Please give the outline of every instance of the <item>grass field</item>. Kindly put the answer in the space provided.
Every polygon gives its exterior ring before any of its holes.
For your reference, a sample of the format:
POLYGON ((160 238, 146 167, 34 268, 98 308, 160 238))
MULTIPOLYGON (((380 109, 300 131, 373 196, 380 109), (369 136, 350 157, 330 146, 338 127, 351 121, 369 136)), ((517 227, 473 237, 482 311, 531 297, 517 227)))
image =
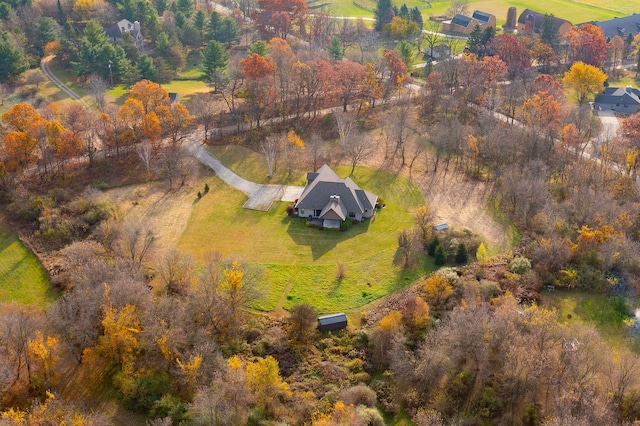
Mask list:
MULTIPOLYGON (((575 24, 595 20, 606 20, 627 15, 638 8, 637 0, 608 1, 604 0, 547 0, 543 2, 537 2, 533 0, 470 0, 468 8, 470 13, 474 10, 480 10, 494 14, 497 20, 498 28, 505 23, 508 7, 516 6, 518 15, 527 8, 543 13, 551 13, 560 18, 566 19, 575 24)), ((437 1, 429 3, 423 0, 395 0, 394 3, 399 7, 405 2, 409 8, 419 7, 425 19, 432 15, 443 15, 450 6, 451 1, 437 1)), ((332 3, 330 7, 331 14, 338 16, 352 16, 373 17, 373 13, 356 6, 353 0, 339 0, 332 3)), ((357 0, 357 3, 371 10, 375 8, 375 0, 357 0)))
POLYGON ((0 227, 0 302, 15 302, 23 304, 32 304, 43 308, 56 297, 55 293, 51 289, 45 272, 34 254, 12 233, 5 229, 0 227))
MULTIPOLYGON (((367 221, 353 226, 345 232, 307 228, 304 219, 286 217, 286 203, 280 202, 274 204, 269 212, 246 210, 241 207, 246 199, 245 195, 229 187, 217 178, 209 182, 210 192, 195 204, 187 227, 178 244, 181 249, 194 255, 200 263, 207 251, 216 250, 227 256, 262 265, 265 274, 262 280, 264 292, 263 297, 254 307, 261 310, 272 310, 277 307, 289 308, 297 302, 308 302, 321 312, 352 309, 370 302, 388 293, 406 286, 434 265, 425 263, 413 271, 406 272, 394 263, 398 231, 412 226, 411 211, 424 202, 419 189, 404 179, 383 171, 357 168, 353 178, 361 187, 378 194, 385 199, 387 207, 378 212, 375 221, 367 221), (335 279, 338 262, 345 264, 346 274, 342 280, 335 279)), ((337 167, 336 172, 342 176, 348 175, 349 167, 337 167)))
POLYGON ((629 318, 620 302, 621 299, 610 298, 604 295, 578 291, 557 291, 544 293, 543 306, 547 308, 555 308, 558 312, 558 318, 561 323, 590 323, 595 325, 601 336, 615 348, 621 348, 625 345, 623 335, 625 327, 624 320, 629 318))

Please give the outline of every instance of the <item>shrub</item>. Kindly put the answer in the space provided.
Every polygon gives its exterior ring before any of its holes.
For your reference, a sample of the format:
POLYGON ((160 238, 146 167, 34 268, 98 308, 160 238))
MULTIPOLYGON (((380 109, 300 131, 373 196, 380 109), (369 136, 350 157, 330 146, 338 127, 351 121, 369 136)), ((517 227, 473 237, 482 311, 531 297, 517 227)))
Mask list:
POLYGON ((202 193, 199 191, 198 190, 197 197, 198 199, 202 198, 202 193))
POLYGON ((286 208, 286 212, 287 216, 292 217, 294 213, 295 210, 293 205, 288 205, 286 208))
POLYGON ((509 264, 509 271, 517 274, 521 275, 527 272, 531 269, 531 264, 528 258, 522 257, 514 257, 509 264))
POLYGON ((209 183, 205 183, 204 188, 204 192, 207 193, 209 192, 210 188, 208 184, 209 183))
POLYGON ((344 263, 340 261, 337 264, 336 274, 336 278, 339 280, 341 280, 345 278, 346 276, 346 267, 344 263))
POLYGON ((447 260, 446 253, 444 248, 440 243, 435 249, 434 257, 435 259, 435 263, 437 266, 441 266, 445 264, 446 264, 447 260))
POLYGON ((347 405, 363 405, 369 407, 373 407, 377 403, 377 399, 376 394, 372 389, 367 386, 363 384, 361 384, 345 389, 340 393, 340 399, 347 405))
POLYGON ((345 231, 349 229, 350 228, 352 224, 350 219, 347 219, 341 223, 340 228, 343 231, 345 231))
POLYGON ((378 209, 386 206, 385 202, 383 198, 380 197, 377 199, 376 206, 374 207, 378 208, 378 209))
POLYGON ((96 184, 95 186, 98 190, 103 191, 107 191, 105 190, 109 189, 109 185, 107 183, 103 182, 96 184))

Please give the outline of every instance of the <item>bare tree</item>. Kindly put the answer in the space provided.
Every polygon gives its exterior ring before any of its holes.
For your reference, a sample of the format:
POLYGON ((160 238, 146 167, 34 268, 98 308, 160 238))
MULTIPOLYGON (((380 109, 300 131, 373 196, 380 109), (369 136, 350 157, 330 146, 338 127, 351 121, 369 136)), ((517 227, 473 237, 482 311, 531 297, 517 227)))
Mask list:
MULTIPOLYGON (((425 22, 424 26, 424 30, 418 39, 425 44, 430 58, 434 60, 434 55, 433 57, 435 47, 442 41, 442 37, 441 33, 442 29, 442 25, 438 22, 430 19, 425 22)), ((420 50, 419 46, 418 48, 419 52, 420 50)))
POLYGON ((28 345, 36 329, 35 317, 34 312, 18 306, 6 304, 0 307, 0 348, 0 354, 5 355, 5 359, 10 367, 14 382, 19 380, 24 369, 26 368, 27 376, 30 383, 31 379, 31 363, 28 354, 28 345))
POLYGON ((96 74, 90 75, 88 80, 89 86, 94 97, 95 102, 98 109, 102 110, 106 103, 105 98, 105 94, 107 89, 107 85, 104 79, 100 75, 96 74))
POLYGON ((311 158, 312 164, 313 164, 312 169, 314 171, 318 169, 318 162, 323 153, 323 148, 324 142, 322 138, 317 134, 313 133, 307 141, 306 146, 306 150, 311 158))
POLYGON ((283 135, 278 134, 276 135, 271 135, 262 140, 259 145, 261 151, 264 155, 268 171, 268 178, 271 179, 276 171, 279 158, 282 151, 283 139, 283 135))
POLYGON ((123 258, 127 260, 135 269, 139 270, 143 263, 151 253, 156 243, 158 238, 157 234, 153 231, 153 225, 147 220, 141 218, 137 219, 131 219, 121 225, 117 244, 123 258))
POLYGON ((197 118, 197 122, 204 126, 204 139, 205 145, 208 141, 209 131, 216 127, 216 118, 218 118, 222 110, 220 103, 221 101, 211 94, 203 94, 203 95, 196 97, 193 104, 194 114, 197 118))
POLYGON ((151 144, 147 143, 143 143, 136 146, 136 152, 138 156, 143 163, 145 167, 147 174, 147 179, 150 179, 152 153, 152 149, 151 144))
POLYGON ((46 79, 43 73, 43 72, 38 69, 34 71, 27 77, 26 82, 28 84, 32 84, 36 86, 36 89, 39 89, 39 84, 40 84, 46 81, 46 79))
POLYGON ((163 254, 157 262, 156 269, 165 286, 168 293, 173 294, 185 294, 191 282, 192 278, 193 263, 191 257, 185 254, 180 253, 176 248, 172 248, 163 254))
POLYGON ((469 3, 469 0, 453 0, 450 5, 446 12, 447 16, 451 16, 452 17, 459 14, 462 15, 466 15, 469 3))
POLYGON ((355 116, 346 112, 335 112, 334 115, 336 119, 336 123, 338 130, 340 141, 343 147, 347 145, 351 140, 352 137, 358 133, 358 124, 355 116))
POLYGON ((350 160, 352 167, 350 174, 352 176, 357 165, 371 156, 375 150, 375 147, 368 138, 366 138, 361 134, 351 136, 348 143, 344 146, 344 150, 350 160))

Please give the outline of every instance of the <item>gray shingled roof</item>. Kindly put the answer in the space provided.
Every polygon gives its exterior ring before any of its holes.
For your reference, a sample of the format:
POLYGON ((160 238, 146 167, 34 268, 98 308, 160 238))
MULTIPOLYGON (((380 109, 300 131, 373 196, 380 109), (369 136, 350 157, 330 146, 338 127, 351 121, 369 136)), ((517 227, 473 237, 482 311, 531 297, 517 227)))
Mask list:
POLYGON ((490 18, 494 15, 488 13, 477 10, 473 12, 472 18, 477 20, 480 24, 484 24, 489 22, 490 18))
POLYGON ((553 24, 556 29, 559 29, 561 25, 568 21, 571 24, 569 21, 553 16, 548 16, 542 13, 533 11, 529 9, 525 9, 520 15, 517 22, 524 25, 526 20, 529 15, 533 15, 535 21, 534 25, 535 29, 540 29, 544 22, 545 18, 550 20, 553 24))
POLYGON ((607 21, 594 21, 588 22, 601 28, 605 37, 609 39, 613 38, 617 36, 626 37, 630 34, 634 35, 640 33, 640 14, 636 13, 629 16, 619 18, 615 18, 607 21))
POLYGON ((377 199, 376 195, 360 189, 350 178, 341 179, 327 165, 323 165, 315 174, 308 174, 308 179, 312 178, 303 191, 295 207, 301 209, 325 210, 331 200, 331 196, 335 195, 339 196, 340 205, 348 212, 357 212, 362 213, 373 208, 377 199))
POLYGON ((595 98, 594 102, 598 104, 617 104, 640 105, 640 90, 632 88, 623 88, 609 87, 604 90, 604 92, 595 98))
POLYGON ((347 218, 348 213, 344 205, 341 201, 340 197, 336 195, 331 195, 330 200, 324 208, 319 216, 320 219, 337 220, 343 221, 347 218))
POLYGON ((458 14, 454 16, 454 17, 451 21, 451 23, 465 28, 467 27, 473 22, 471 18, 463 15, 458 14))

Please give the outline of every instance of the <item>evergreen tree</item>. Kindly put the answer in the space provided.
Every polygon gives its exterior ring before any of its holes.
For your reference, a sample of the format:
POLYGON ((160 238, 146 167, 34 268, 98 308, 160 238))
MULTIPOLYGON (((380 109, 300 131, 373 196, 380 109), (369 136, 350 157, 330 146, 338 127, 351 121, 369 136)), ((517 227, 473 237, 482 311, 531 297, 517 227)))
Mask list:
POLYGON ((220 30, 221 24, 222 19, 219 13, 213 10, 210 15, 207 25, 206 37, 207 41, 212 40, 217 40, 218 34, 220 30))
POLYGON ((559 46, 558 34, 558 30, 556 26, 552 23, 553 14, 545 15, 544 21, 541 26, 541 41, 550 46, 555 50, 556 52, 559 46))
POLYGON ((44 48, 46 44, 57 39, 58 37, 55 28, 54 19, 46 17, 41 17, 38 22, 35 35, 34 47, 39 55, 42 56, 44 53, 44 48))
POLYGON ((331 43, 327 50, 328 52, 334 60, 338 60, 342 58, 343 56, 343 51, 342 44, 338 38, 334 37, 333 37, 331 41, 331 43))
POLYGON ((201 32, 201 36, 204 29, 206 22, 206 16, 205 14, 202 10, 198 10, 195 15, 194 18, 194 24, 195 28, 199 30, 201 32))
POLYGON ((125 76, 130 66, 129 62, 124 51, 121 46, 114 46, 107 41, 105 32, 100 24, 92 20, 86 24, 84 35, 80 40, 79 57, 76 66, 78 75, 83 76, 87 76, 94 73, 98 74, 108 81, 113 77, 114 80, 120 80, 125 76))
POLYGON ((168 4, 167 0, 154 0, 154 4, 156 11, 158 15, 162 15, 167 8, 168 4))
POLYGON ((467 42, 464 49, 464 52, 478 55, 478 53, 482 44, 482 31, 479 26, 475 26, 475 27, 469 35, 467 42))
POLYGON ((456 263, 460 264, 464 264, 468 261, 469 255, 467 247, 464 243, 459 243, 457 249, 456 253, 455 258, 456 263))
POLYGON ((390 23, 392 19, 395 15, 393 11, 393 5, 391 0, 377 0, 376 5, 374 12, 375 22, 374 29, 379 32, 381 32, 386 24, 390 23))
POLYGON ((435 263, 437 266, 441 266, 447 263, 447 258, 445 250, 442 244, 438 244, 436 248, 435 249, 434 257, 435 263))
POLYGON ((268 47, 267 43, 263 40, 258 40, 250 45, 249 50, 248 48, 247 55, 249 56, 253 54, 257 54, 260 56, 266 56, 268 52, 268 47))
POLYGON ((419 28, 422 30, 424 26, 423 18, 421 13, 418 7, 417 6, 411 9, 411 11, 410 20, 418 24, 419 28))
POLYGON ((64 25, 67 21, 66 16, 62 7, 61 4, 60 0, 57 0, 57 15, 58 13, 57 21, 60 25, 64 25))
POLYGON ((187 21, 186 17, 182 11, 178 11, 174 16, 175 22, 177 27, 182 29, 185 25, 187 21))
POLYGON ((140 78, 149 80, 154 82, 158 82, 158 70, 154 64, 153 60, 149 56, 145 55, 141 55, 136 66, 137 71, 140 78))
POLYGON ((202 54, 202 64, 204 77, 209 81, 213 82, 216 88, 220 81, 222 74, 228 63, 229 55, 225 50, 222 44, 214 40, 208 42, 202 54))
POLYGON ((0 20, 8 20, 10 16, 11 12, 12 9, 10 5, 4 2, 0 2, 0 20))
POLYGON ((28 67, 27 63, 21 50, 14 41, 7 38, 6 34, 0 34, 0 84, 16 77, 21 73, 25 71, 28 67))
POLYGON ((193 1, 191 0, 178 0, 177 2, 177 6, 178 10, 184 14, 184 16, 189 17, 192 15, 193 11, 193 1))
POLYGON ((233 18, 228 17, 224 17, 221 21, 221 23, 217 38, 215 40, 229 47, 233 44, 237 43, 238 39, 238 30, 236 22, 233 18))
POLYGON ((401 18, 407 20, 409 19, 409 10, 406 4, 406 3, 400 7, 398 15, 401 18))
POLYGON ((427 247, 427 252, 429 256, 434 256, 435 254, 436 247, 441 244, 439 239, 438 236, 434 236, 434 238, 430 241, 428 246, 427 247))

